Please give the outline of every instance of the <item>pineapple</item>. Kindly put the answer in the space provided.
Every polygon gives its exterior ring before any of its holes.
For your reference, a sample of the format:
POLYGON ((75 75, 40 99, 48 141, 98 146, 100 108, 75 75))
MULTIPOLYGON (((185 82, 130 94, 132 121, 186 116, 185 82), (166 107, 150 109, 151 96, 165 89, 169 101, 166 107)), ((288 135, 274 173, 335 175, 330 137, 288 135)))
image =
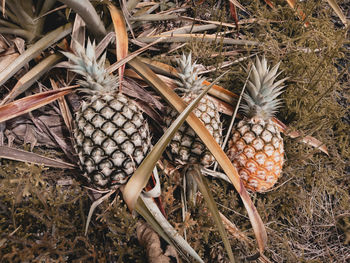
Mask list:
MULTIPOLYGON (((201 164, 205 167, 210 166, 215 160, 212 155, 192 128, 185 122, 179 129, 170 143, 169 148, 175 160, 181 164, 201 164)), ((201 92, 203 88, 202 83, 204 79, 199 77, 196 68, 196 63, 192 63, 191 53, 187 57, 183 54, 181 58, 177 61, 179 68, 179 75, 180 81, 177 81, 178 89, 182 95, 182 99, 187 103, 189 103, 197 97, 201 92)), ((204 96, 200 101, 193 112, 202 122, 218 143, 221 143, 222 137, 222 127, 219 113, 214 104, 208 96, 204 96)), ((177 111, 167 106, 166 111, 165 122, 168 128, 178 115, 177 111)))
POLYGON ((277 98, 282 92, 284 79, 274 82, 280 73, 277 74, 279 63, 270 69, 264 56, 261 61, 257 57, 256 64, 252 66, 252 73, 247 88, 247 92, 243 96, 245 103, 240 107, 245 117, 232 129, 232 136, 229 140, 227 154, 237 169, 241 179, 246 187, 252 191, 263 192, 267 190, 273 186, 281 175, 282 167, 284 159, 284 154, 283 141, 278 126, 273 122, 272 118, 281 104, 281 100, 277 98))
POLYGON ((75 72, 83 76, 84 80, 78 81, 81 86, 80 91, 87 95, 75 115, 73 136, 75 141, 75 149, 78 154, 80 166, 90 185, 100 190, 113 188, 125 183, 150 150, 151 149, 149 128, 140 110, 134 102, 118 91, 118 78, 108 73, 104 67, 105 61, 105 53, 98 62, 95 53, 95 45, 88 41, 86 50, 78 44, 76 55, 65 52, 64 53, 71 61, 70 69, 75 72))

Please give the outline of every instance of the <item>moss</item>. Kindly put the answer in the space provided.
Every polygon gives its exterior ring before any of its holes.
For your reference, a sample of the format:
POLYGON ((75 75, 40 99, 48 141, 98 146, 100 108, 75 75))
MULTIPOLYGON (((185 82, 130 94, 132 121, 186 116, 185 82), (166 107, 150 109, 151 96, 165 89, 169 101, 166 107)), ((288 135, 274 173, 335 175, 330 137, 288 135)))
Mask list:
POLYGON ((0 169, 1 182, 0 198, 1 202, 0 211, 0 252, 3 262, 23 262, 27 261, 36 262, 109 262, 113 261, 126 262, 132 257, 134 262, 143 262, 143 252, 137 243, 135 235, 135 220, 119 199, 106 213, 107 205, 101 206, 93 217, 88 236, 84 236, 84 228, 90 204, 86 191, 76 182, 68 186, 53 185, 49 183, 58 172, 62 178, 66 177, 62 170, 51 174, 41 167, 10 161, 4 161, 0 169), (100 214, 100 220, 95 220, 100 214))

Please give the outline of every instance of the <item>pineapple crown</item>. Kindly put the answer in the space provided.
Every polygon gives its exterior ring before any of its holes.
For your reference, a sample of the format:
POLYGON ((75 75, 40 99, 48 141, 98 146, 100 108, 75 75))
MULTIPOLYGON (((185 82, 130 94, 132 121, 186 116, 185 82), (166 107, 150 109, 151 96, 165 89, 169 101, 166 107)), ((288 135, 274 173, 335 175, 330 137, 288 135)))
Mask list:
POLYGON ((275 82, 276 78, 280 75, 281 72, 277 73, 280 63, 276 64, 271 70, 267 65, 267 61, 264 56, 261 61, 257 56, 255 66, 253 63, 251 73, 250 80, 248 80, 247 91, 243 94, 243 98, 246 103, 241 105, 241 109, 246 116, 250 118, 254 117, 258 117, 267 120, 273 117, 281 105, 281 99, 276 98, 283 92, 282 90, 285 86, 281 85, 287 78, 275 82))
POLYGON ((175 82, 178 86, 177 90, 178 90, 184 93, 200 93, 202 90, 203 86, 202 85, 203 80, 204 82, 204 78, 198 76, 197 64, 194 61, 192 64, 192 56, 190 52, 186 58, 186 54, 182 54, 181 58, 177 60, 178 68, 178 76, 180 80, 175 82))
POLYGON ((83 76, 85 80, 79 80, 78 83, 84 88, 80 88, 79 90, 89 94, 93 94, 101 92, 111 92, 117 90, 118 86, 118 78, 108 73, 104 65, 105 65, 106 53, 103 54, 101 58, 97 61, 96 53, 96 49, 95 42, 91 43, 89 39, 87 43, 86 49, 81 45, 77 42, 75 42, 76 54, 74 54, 67 52, 62 52, 65 56, 71 60, 70 64, 69 66, 70 70, 83 76))

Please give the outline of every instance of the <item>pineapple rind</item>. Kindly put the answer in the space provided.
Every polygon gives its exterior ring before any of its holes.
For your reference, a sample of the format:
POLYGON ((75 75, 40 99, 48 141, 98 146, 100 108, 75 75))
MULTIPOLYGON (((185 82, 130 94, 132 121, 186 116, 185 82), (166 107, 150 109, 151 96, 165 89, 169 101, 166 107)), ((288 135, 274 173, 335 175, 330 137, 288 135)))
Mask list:
MULTIPOLYGON (((192 164, 199 163, 205 167, 209 166, 216 160, 192 128, 188 124, 184 123, 175 134, 169 146, 171 152, 175 160, 182 164, 192 164)), ((213 102, 205 95, 199 102, 197 108, 193 112, 203 123, 207 129, 214 138, 219 145, 222 140, 222 132, 220 116, 213 102)), ((167 106, 166 111, 166 115, 164 120, 168 127, 169 127, 174 120, 178 115, 177 111, 167 106)), ((186 103, 190 103, 198 95, 194 94, 187 94, 183 99, 186 103)))
POLYGON ((231 159, 239 174, 244 185, 252 191, 263 192, 271 188, 277 181, 281 174, 284 157, 283 140, 276 124, 271 120, 266 121, 260 118, 249 119, 245 118, 238 123, 238 124, 232 131, 232 137, 229 141, 227 155, 231 159))
POLYGON ((94 95, 85 107, 80 109, 76 115, 76 126, 74 132, 76 143, 75 147, 79 157, 81 168, 85 173, 84 175, 95 188, 102 189, 109 189, 125 183, 150 150, 151 146, 148 124, 145 121, 142 114, 133 101, 119 93, 115 97, 108 94, 94 95))

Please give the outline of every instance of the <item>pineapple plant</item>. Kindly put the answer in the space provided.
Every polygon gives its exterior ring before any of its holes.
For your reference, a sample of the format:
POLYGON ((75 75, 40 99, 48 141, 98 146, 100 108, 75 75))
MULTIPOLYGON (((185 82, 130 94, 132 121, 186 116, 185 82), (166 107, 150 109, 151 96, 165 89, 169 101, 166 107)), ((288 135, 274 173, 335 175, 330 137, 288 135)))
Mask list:
POLYGON ((136 103, 127 97, 118 90, 119 83, 117 77, 109 74, 105 68, 105 54, 97 61, 95 50, 95 45, 88 41, 86 49, 78 44, 76 54, 63 52, 70 60, 70 70, 83 76, 84 80, 78 80, 81 87, 79 91, 85 94, 85 98, 75 115, 73 136, 75 143, 75 148, 79 158, 79 164, 84 173, 84 177, 88 179, 88 184, 100 190, 113 188, 125 183, 151 149, 151 140, 148 125, 136 103))
MULTIPOLYGON (((181 164, 200 164, 206 167, 210 166, 215 160, 212 155, 192 128, 185 122, 177 131, 169 145, 170 151, 174 159, 181 164)), ((179 68, 178 72, 179 79, 176 83, 178 86, 177 90, 185 102, 189 103, 199 95, 203 89, 202 82, 203 84, 204 79, 198 76, 198 72, 196 68, 197 64, 192 62, 191 52, 187 57, 184 53, 182 56, 177 62, 179 68)), ((200 101, 193 112, 202 122, 218 143, 221 143, 222 137, 222 125, 220 119, 220 115, 214 103, 210 99, 206 94, 200 101)), ((166 107, 166 115, 164 119, 165 123, 169 127, 179 114, 172 107, 166 107)))
POLYGON ((266 58, 264 56, 261 61, 257 56, 256 64, 252 66, 252 73, 247 86, 247 90, 243 96, 244 102, 241 107, 244 118, 233 127, 231 137, 228 143, 227 155, 237 169, 241 179, 246 187, 252 191, 263 192, 271 188, 276 182, 281 175, 282 167, 284 159, 284 152, 283 141, 278 127, 272 119, 277 110, 281 104, 281 99, 277 98, 282 92, 284 79, 274 82, 280 73, 277 74, 280 62, 272 68, 268 67, 266 58))

